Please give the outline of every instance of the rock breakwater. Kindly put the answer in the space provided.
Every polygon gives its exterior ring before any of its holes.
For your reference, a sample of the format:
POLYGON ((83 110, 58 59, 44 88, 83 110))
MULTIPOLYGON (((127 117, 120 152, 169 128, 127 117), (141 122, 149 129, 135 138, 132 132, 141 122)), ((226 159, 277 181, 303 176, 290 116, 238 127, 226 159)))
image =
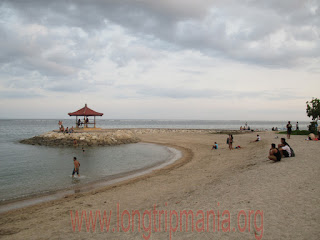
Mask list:
POLYGON ((95 146, 116 145, 132 143, 136 143, 140 141, 136 136, 131 130, 99 130, 101 131, 88 132, 84 132, 64 133, 53 131, 37 136, 27 139, 21 140, 20 143, 35 145, 54 146, 72 146, 76 145, 81 146, 95 146))

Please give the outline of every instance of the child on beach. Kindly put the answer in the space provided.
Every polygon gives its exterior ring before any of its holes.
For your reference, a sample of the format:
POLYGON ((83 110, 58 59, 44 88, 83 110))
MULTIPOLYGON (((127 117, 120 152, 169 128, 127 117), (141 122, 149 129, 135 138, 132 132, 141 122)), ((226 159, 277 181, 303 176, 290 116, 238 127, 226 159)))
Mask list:
POLYGON ((211 150, 214 149, 218 149, 218 145, 216 141, 214 144, 215 145, 213 145, 211 150))
POLYGON ((258 135, 257 134, 257 139, 251 142, 257 142, 261 141, 261 137, 258 135))
POLYGON ((72 179, 73 178, 75 173, 77 173, 77 176, 80 177, 79 170, 80 164, 76 157, 73 158, 74 162, 74 167, 72 175, 72 179))

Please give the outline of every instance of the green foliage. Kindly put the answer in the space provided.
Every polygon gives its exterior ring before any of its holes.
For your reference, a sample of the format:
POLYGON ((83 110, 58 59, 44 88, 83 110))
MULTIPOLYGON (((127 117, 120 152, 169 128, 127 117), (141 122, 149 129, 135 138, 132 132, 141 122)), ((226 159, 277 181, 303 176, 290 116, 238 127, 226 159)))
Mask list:
POLYGON ((309 101, 306 102, 307 106, 306 112, 308 117, 312 117, 312 120, 318 120, 320 115, 320 99, 314 98, 309 102, 309 101))
POLYGON ((306 111, 308 117, 312 117, 312 121, 313 120, 308 127, 309 131, 313 133, 317 133, 317 121, 319 120, 320 112, 320 99, 315 98, 311 98, 313 99, 309 102, 309 101, 306 102, 307 106, 306 111))
POLYGON ((311 133, 315 133, 316 135, 317 131, 317 122, 314 121, 309 123, 311 124, 308 126, 308 128, 311 133))
MULTIPOLYGON (((291 134, 292 135, 308 135, 311 133, 307 130, 294 130, 296 131, 292 131, 291 134)), ((287 131, 282 131, 280 132, 278 133, 280 134, 287 134, 287 131)))

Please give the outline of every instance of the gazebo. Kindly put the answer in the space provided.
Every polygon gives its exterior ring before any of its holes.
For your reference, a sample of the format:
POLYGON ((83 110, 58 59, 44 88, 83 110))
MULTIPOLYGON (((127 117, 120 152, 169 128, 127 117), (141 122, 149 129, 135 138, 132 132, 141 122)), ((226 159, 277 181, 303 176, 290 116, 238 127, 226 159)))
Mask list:
POLYGON ((84 127, 88 127, 89 124, 93 124, 95 129, 96 125, 96 116, 101 116, 104 114, 95 111, 87 107, 87 104, 85 104, 85 106, 77 111, 70 113, 67 114, 70 116, 76 116, 76 125, 79 129, 78 121, 78 117, 83 116, 84 120, 82 123, 79 117, 80 123, 84 125, 84 127), (88 121, 87 120, 89 116, 94 116, 94 121, 93 123, 88 121))

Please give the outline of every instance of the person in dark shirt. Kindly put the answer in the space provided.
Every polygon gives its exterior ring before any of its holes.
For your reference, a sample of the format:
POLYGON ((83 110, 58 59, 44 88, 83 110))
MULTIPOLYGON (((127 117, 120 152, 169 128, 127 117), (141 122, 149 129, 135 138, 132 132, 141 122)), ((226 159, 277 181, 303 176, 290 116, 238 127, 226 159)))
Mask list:
POLYGON ((292 126, 289 120, 287 126, 286 124, 287 130, 287 138, 290 139, 291 131, 292 133, 292 126))
POLYGON ((272 142, 271 147, 269 151, 269 156, 267 157, 271 160, 276 161, 280 161, 281 159, 281 154, 279 150, 280 149, 277 149, 275 144, 273 143, 272 142))

